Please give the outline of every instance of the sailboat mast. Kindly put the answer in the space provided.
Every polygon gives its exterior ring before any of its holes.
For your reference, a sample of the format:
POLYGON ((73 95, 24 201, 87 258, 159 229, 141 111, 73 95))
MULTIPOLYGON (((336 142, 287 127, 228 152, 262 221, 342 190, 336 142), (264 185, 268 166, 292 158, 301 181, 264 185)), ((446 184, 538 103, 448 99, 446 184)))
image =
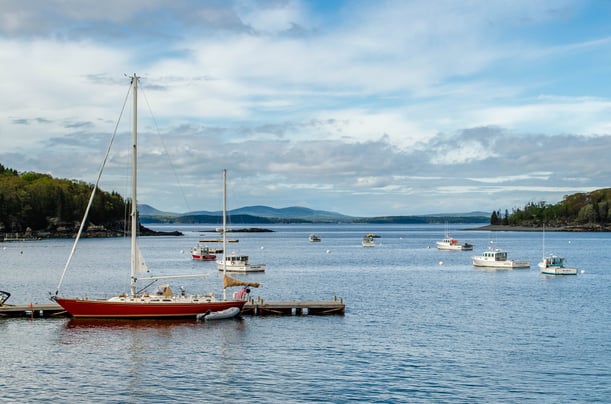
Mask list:
POLYGON ((137 260, 137 247, 136 238, 138 226, 137 221, 137 86, 139 77, 135 73, 132 77, 133 97, 133 101, 132 112, 133 116, 132 121, 132 169, 131 192, 132 196, 131 201, 131 210, 130 214, 131 220, 131 263, 130 292, 133 297, 136 293, 136 274, 138 265, 137 260))
MULTIPOLYGON (((223 277, 225 277, 226 271, 226 254, 227 249, 226 226, 226 169, 223 169, 223 277)), ((223 291, 223 300, 226 300, 226 289, 224 286, 223 291)))

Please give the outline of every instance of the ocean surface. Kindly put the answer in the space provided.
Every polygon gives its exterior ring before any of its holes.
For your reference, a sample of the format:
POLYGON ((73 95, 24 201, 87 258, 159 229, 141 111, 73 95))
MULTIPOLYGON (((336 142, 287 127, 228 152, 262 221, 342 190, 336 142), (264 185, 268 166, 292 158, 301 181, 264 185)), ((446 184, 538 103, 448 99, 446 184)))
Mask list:
MULTIPOLYGON (((611 402, 611 233, 545 233, 545 250, 566 257, 569 265, 579 268, 578 276, 552 277, 541 275, 536 265, 544 250, 542 233, 466 231, 478 225, 452 225, 452 237, 474 244, 474 252, 437 251, 435 241, 444 238, 444 225, 277 225, 271 233, 234 234, 241 241, 229 247, 267 265, 266 273, 235 276, 263 283, 251 293, 266 300, 312 300, 343 299, 347 308, 344 316, 253 317, 206 323, 191 321, 114 321, 28 318, 0 319, 1 357, 0 395, 3 402, 94 402, 99 403, 186 402, 301 402, 342 403, 346 402, 581 403, 611 402), (501 270, 475 269, 470 258, 492 246, 508 250, 510 258, 531 260, 531 269, 501 270), (361 238, 366 232, 380 235, 374 248, 362 248, 361 238), (322 243, 308 242, 309 233, 320 234, 322 243)), ((73 241, 69 240, 0 243, 0 289, 13 293, 8 304, 47 303, 49 292, 55 292, 73 241)), ((83 240, 59 292, 67 296, 107 297, 129 289, 129 241, 122 239, 83 240)), ((182 285, 190 292, 221 291, 221 275, 212 262, 192 262, 188 250, 201 238, 215 238, 206 225, 162 227, 185 232, 184 237, 147 237, 139 242, 148 265, 155 275, 206 273, 209 277, 171 283, 175 291, 182 285)))

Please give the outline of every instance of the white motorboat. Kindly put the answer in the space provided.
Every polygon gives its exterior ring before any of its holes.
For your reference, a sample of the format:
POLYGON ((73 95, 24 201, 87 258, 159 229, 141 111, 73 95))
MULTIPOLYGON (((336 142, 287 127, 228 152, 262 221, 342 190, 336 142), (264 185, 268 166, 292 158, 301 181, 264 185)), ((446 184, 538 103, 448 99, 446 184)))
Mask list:
POLYGON ((472 257, 473 265, 477 267, 483 267, 507 269, 530 268, 530 262, 525 260, 509 260, 507 251, 499 249, 490 250, 486 251, 480 256, 476 256, 472 257))
POLYGON ((468 243, 461 244, 455 239, 450 237, 446 237, 445 239, 436 242, 436 245, 439 250, 448 250, 465 251, 469 251, 473 250, 473 245, 468 243))
POLYGON ((362 246, 365 247, 374 247, 375 245, 374 236, 370 234, 366 235, 365 235, 362 240, 362 246))
POLYGON ((227 255, 224 255, 223 259, 217 262, 218 269, 221 271, 232 272, 264 272, 266 268, 266 264, 251 264, 249 261, 249 256, 241 254, 232 253, 227 255))
POLYGON ((543 253, 542 260, 538 264, 541 273, 548 275, 577 275, 577 268, 569 267, 565 267, 565 258, 560 257, 554 254, 545 255, 545 226, 544 224, 542 233, 543 235, 543 241, 542 246, 543 253))
POLYGON ((238 272, 242 273, 259 272, 264 272, 266 268, 266 264, 250 264, 248 255, 232 253, 227 255, 227 228, 226 219, 227 215, 226 202, 226 175, 227 177, 226 169, 223 169, 223 226, 222 230, 223 236, 223 256, 221 260, 217 260, 217 266, 220 271, 227 272, 238 272))
POLYGON ((578 269, 571 267, 566 267, 564 264, 566 259, 555 255, 551 254, 546 257, 543 257, 542 261, 538 265, 542 274, 553 275, 577 275, 578 269))

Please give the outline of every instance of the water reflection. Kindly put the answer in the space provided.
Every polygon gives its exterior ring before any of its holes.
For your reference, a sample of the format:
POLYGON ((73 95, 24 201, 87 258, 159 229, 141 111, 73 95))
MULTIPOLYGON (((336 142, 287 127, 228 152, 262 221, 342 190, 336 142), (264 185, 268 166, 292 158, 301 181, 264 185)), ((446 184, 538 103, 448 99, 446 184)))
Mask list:
POLYGON ((149 328, 162 329, 172 328, 178 326, 193 325, 199 323, 194 319, 174 319, 170 320, 160 319, 109 319, 77 318, 71 318, 65 325, 65 329, 95 329, 99 328, 122 329, 145 329, 149 328))

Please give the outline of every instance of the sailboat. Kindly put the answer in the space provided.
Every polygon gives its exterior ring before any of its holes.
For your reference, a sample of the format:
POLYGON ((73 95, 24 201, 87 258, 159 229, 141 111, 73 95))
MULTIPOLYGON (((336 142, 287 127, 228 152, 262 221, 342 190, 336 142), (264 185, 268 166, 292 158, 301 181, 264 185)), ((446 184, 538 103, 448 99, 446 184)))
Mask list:
POLYGON ((239 254, 233 252, 227 255, 227 240, 226 235, 227 231, 226 224, 226 168, 223 171, 223 225, 222 229, 223 237, 223 256, 221 260, 217 261, 217 266, 220 271, 227 272, 239 272, 243 273, 260 272, 264 272, 266 267, 265 264, 253 264, 249 262, 249 255, 239 254))
MULTIPOLYGON (((147 273, 147 268, 137 243, 138 222, 137 217, 137 117, 138 83, 139 77, 135 74, 131 77, 131 89, 133 97, 132 148, 131 213, 131 241, 130 292, 117 295, 108 299, 70 298, 60 296, 60 290, 64 277, 76 250, 77 245, 83 230, 103 169, 104 163, 99 174, 70 254, 55 293, 51 298, 72 316, 78 318, 195 318, 199 314, 210 311, 214 312, 236 307, 241 310, 246 302, 246 298, 226 300, 226 285, 224 286, 222 299, 217 299, 213 293, 203 294, 188 294, 183 290, 179 293, 175 294, 168 285, 159 285, 156 291, 149 293, 146 285, 143 290, 137 291, 137 281, 146 281, 150 285, 158 280, 201 276, 203 275, 180 275, 152 277, 140 277, 141 273, 147 273)), ((110 151, 110 147, 103 162, 105 163, 110 151)), ((239 286, 239 281, 235 285, 229 286, 239 286)))

